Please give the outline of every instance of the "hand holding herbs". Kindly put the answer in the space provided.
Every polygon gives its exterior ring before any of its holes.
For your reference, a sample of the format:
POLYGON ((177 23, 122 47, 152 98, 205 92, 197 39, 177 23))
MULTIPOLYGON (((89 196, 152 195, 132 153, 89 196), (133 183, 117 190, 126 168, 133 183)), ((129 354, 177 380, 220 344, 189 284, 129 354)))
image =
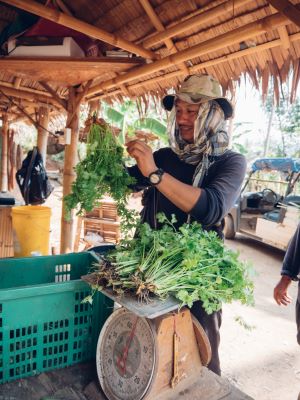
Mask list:
POLYGON ((192 306, 193 302, 201 300, 207 313, 211 313, 221 308, 222 302, 230 303, 234 300, 238 300, 244 304, 253 304, 253 283, 250 278, 250 267, 238 260, 238 253, 226 248, 215 232, 204 231, 198 223, 185 224, 176 231, 173 226, 164 216, 159 216, 160 222, 165 222, 161 230, 152 230, 148 224, 141 224, 138 229, 138 236, 132 240, 124 241, 114 250, 104 256, 98 266, 99 270, 93 273, 93 280, 86 280, 92 285, 93 291, 100 290, 104 287, 111 287, 118 295, 128 291, 135 294, 143 301, 148 301, 153 294, 163 299, 171 294, 181 301, 182 305, 192 306))
POLYGON ((87 141, 87 151, 85 159, 77 164, 75 169, 77 175, 76 179, 72 185, 72 192, 64 198, 66 208, 69 212, 73 209, 79 206, 78 214, 82 214, 85 210, 90 211, 95 207, 101 198, 105 195, 111 196, 116 202, 119 216, 128 222, 132 219, 132 214, 126 208, 127 201, 130 189, 127 187, 135 181, 129 176, 122 162, 123 152, 123 147, 119 144, 108 124, 103 120, 92 117, 90 124, 90 129, 87 141))

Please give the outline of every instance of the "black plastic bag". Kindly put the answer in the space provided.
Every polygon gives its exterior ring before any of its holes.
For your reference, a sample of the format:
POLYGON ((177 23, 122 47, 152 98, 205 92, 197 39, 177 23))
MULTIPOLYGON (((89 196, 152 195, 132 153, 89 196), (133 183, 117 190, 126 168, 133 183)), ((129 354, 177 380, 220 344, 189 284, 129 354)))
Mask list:
POLYGON ((50 183, 44 166, 42 157, 37 147, 34 147, 33 150, 29 151, 25 159, 23 160, 21 168, 17 171, 16 175, 16 179, 20 189, 22 195, 26 204, 36 205, 44 203, 51 193, 54 188, 50 183))

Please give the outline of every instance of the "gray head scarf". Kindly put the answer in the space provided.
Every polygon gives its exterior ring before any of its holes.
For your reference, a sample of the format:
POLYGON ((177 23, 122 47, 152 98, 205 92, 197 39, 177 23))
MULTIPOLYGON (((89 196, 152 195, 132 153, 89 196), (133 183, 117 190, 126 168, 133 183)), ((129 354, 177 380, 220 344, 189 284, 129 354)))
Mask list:
POLYGON ((209 166, 208 155, 218 155, 222 154, 228 149, 229 139, 228 135, 225 129, 225 119, 223 110, 216 101, 211 100, 200 104, 198 115, 194 125, 194 143, 188 143, 181 137, 179 129, 176 122, 176 106, 174 106, 170 114, 169 122, 167 130, 171 149, 176 153, 181 160, 189 164, 197 165, 193 179, 193 186, 197 187, 201 185, 205 173, 209 166))

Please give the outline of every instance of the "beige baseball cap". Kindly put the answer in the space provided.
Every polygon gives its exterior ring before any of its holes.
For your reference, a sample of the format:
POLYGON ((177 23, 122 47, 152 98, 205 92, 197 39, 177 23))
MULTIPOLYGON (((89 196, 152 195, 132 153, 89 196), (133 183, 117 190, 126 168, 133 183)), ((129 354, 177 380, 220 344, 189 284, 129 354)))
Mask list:
POLYGON ((224 112, 225 119, 231 118, 233 114, 233 107, 230 101, 226 98, 222 96, 221 86, 218 81, 209 75, 190 75, 183 81, 179 89, 175 95, 166 95, 162 100, 163 107, 168 111, 172 109, 176 98, 191 104, 199 104, 211 100, 215 100, 220 106, 224 112))

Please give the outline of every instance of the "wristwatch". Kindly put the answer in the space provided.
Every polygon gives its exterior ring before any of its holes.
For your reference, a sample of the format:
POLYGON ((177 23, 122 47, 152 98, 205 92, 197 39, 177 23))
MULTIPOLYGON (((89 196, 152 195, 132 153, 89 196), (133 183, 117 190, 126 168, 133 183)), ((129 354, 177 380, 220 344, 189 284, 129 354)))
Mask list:
POLYGON ((148 178, 150 182, 152 185, 156 185, 160 183, 162 179, 162 177, 164 173, 163 169, 160 168, 149 174, 148 178))

